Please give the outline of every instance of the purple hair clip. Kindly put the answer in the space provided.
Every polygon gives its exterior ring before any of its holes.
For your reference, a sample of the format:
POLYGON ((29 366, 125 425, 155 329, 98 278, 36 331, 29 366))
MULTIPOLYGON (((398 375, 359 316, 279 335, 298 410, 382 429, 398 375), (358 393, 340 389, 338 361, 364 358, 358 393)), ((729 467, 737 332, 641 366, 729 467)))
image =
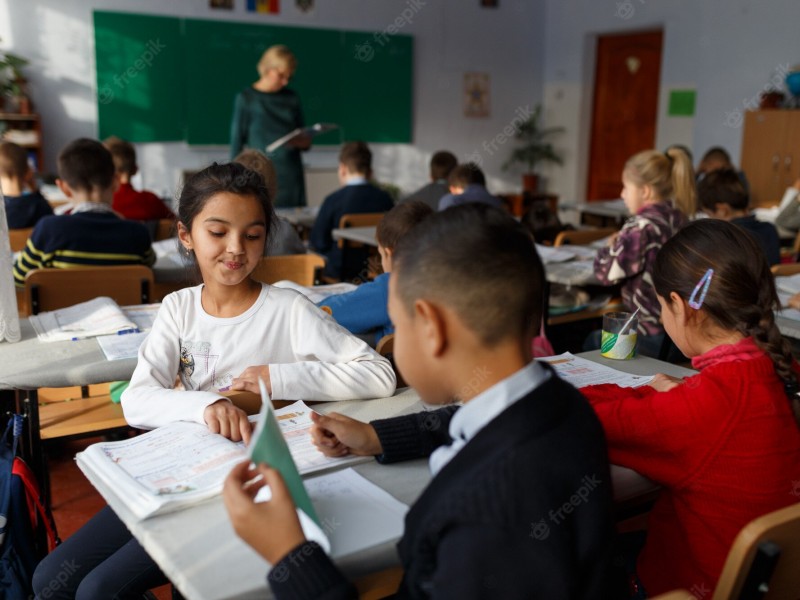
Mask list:
POLYGON ((709 268, 697 283, 688 301, 688 305, 695 310, 699 310, 702 306, 706 297, 714 272, 714 268, 709 268), (700 291, 699 300, 697 297, 700 291))

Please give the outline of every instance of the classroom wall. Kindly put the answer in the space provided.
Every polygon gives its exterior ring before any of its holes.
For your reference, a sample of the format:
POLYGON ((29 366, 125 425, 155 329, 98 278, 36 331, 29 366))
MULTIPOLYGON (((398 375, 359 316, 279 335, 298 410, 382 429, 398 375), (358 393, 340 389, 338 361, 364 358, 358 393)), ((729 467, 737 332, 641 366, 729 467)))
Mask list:
POLYGON ((544 98, 548 125, 563 125, 568 131, 558 140, 566 155, 565 166, 547 169, 551 187, 566 200, 584 200, 586 191, 596 37, 601 34, 662 28, 664 32, 660 100, 656 146, 662 150, 672 143, 684 143, 694 151, 696 161, 711 146, 720 145, 728 149, 736 163, 740 157, 743 111, 757 106, 759 93, 773 82, 781 86, 787 70, 800 63, 798 27, 800 20, 800 3, 795 0, 771 0, 767 3, 751 0, 672 0, 659 2, 652 0, 548 0, 546 8, 544 98), (697 89, 695 117, 667 117, 668 95, 671 89, 697 89))
MULTIPOLYGON (((394 22, 400 22, 400 32, 415 36, 415 55, 413 144, 375 145, 374 165, 377 178, 410 191, 427 181, 427 163, 434 150, 450 148, 463 160, 480 160, 494 192, 518 190, 519 171, 504 173, 501 169, 513 142, 497 143, 507 126, 541 100, 544 59, 544 3, 521 0, 501 0, 499 9, 483 9, 478 0, 398 0, 377 2, 373 0, 316 0, 314 10, 303 14, 292 0, 282 0, 280 15, 255 15, 244 12, 245 0, 235 0, 235 11, 209 10, 207 0, 38 0, 31 2, 0 0, 0 45, 32 60, 27 72, 36 109, 42 115, 46 170, 53 170, 58 149, 77 136, 97 136, 97 120, 92 15, 94 9, 315 27, 353 29, 381 32, 394 22), (491 116, 483 120, 463 117, 463 72, 483 71, 491 74, 491 116)), ((214 160, 228 159, 227 147, 197 148, 181 143, 137 144, 144 185, 163 195, 173 195, 183 170, 194 170, 214 160)), ((317 149, 306 154, 306 163, 317 171, 335 168, 337 149, 317 149)), ((228 114, 209 118, 231 119, 228 114)), ((209 74, 209 85, 213 85, 213 74, 209 74)))

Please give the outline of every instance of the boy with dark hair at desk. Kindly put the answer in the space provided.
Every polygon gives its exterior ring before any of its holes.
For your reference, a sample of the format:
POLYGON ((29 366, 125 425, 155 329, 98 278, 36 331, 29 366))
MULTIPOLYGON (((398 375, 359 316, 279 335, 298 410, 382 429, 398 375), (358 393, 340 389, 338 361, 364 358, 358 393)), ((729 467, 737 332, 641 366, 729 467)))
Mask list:
POLYGON ((739 226, 749 232, 763 249, 769 264, 774 265, 780 263, 780 241, 777 230, 773 224, 757 220, 756 216, 749 209, 749 196, 737 173, 731 169, 720 169, 709 172, 697 185, 698 199, 701 209, 711 217, 727 221, 739 226))
POLYGON ((457 166, 457 158, 450 151, 437 151, 432 157, 430 161, 430 182, 413 193, 406 198, 401 203, 412 201, 420 201, 428 205, 434 210, 438 209, 439 202, 443 196, 449 193, 448 178, 453 169, 457 166))
MULTIPOLYGON (((395 357, 402 374, 428 404, 451 405, 439 410, 364 423, 336 414, 315 417, 314 442, 328 456, 374 455, 383 463, 427 457, 434 477, 405 518, 405 532, 397 547, 404 572, 397 598, 538 598, 587 599, 607 598, 606 575, 612 533, 611 484, 603 431, 590 406, 576 390, 530 356, 531 340, 540 324, 545 273, 529 233, 506 213, 487 206, 475 204, 433 214, 396 245, 388 308, 395 326, 395 357)), ((236 533, 274 566, 267 579, 277 599, 356 598, 356 591, 319 546, 304 539, 291 497, 279 473, 263 464, 251 470, 246 462, 234 467, 225 484, 224 499, 236 533), (254 495, 266 483, 272 490, 271 501, 255 504, 254 495), (248 483, 259 472, 265 480, 248 483)))
POLYGON ((136 191, 131 184, 131 178, 137 174, 138 168, 135 148, 131 143, 114 136, 106 139, 103 144, 111 153, 119 181, 119 186, 113 196, 112 208, 119 214, 128 219, 143 221, 148 221, 160 219, 174 219, 175 215, 158 196, 148 191, 136 191))
POLYGON ((9 229, 22 229, 32 227, 43 217, 53 214, 53 210, 47 201, 34 187, 32 171, 28 162, 28 152, 20 146, 11 142, 1 142, 0 147, 0 189, 3 193, 7 223, 9 229), (26 192, 26 187, 33 191, 26 192))
POLYGON ((332 236, 332 231, 338 228, 342 215, 358 213, 376 213, 389 211, 393 206, 391 195, 369 182, 372 172, 372 154, 367 144, 362 141, 346 142, 340 151, 338 173, 339 180, 343 187, 326 197, 319 211, 310 235, 310 242, 313 249, 325 255, 327 259, 325 274, 332 277, 345 279, 355 276, 362 270, 367 251, 350 253, 345 262, 340 248, 332 236))
POLYGON ((70 214, 49 216, 40 220, 34 228, 27 246, 17 258, 13 268, 15 284, 23 287, 26 273, 37 268, 70 268, 88 266, 106 266, 135 264, 152 265, 155 261, 148 230, 143 224, 122 219, 113 211, 111 204, 117 180, 111 154, 100 142, 82 137, 68 144, 58 155, 59 189, 76 204, 70 214))
POLYGON ((383 217, 376 229, 376 236, 383 272, 371 282, 363 283, 351 292, 330 296, 317 305, 331 314, 337 322, 352 333, 361 334, 375 331, 376 341, 395 331, 388 313, 388 292, 389 280, 393 265, 394 249, 401 239, 409 234, 412 229, 433 213, 433 208, 420 201, 409 201, 396 206, 383 217))
POLYGON ((502 208, 503 204, 500 199, 490 194, 486 188, 485 176, 477 164, 473 163, 460 164, 452 170, 448 179, 450 193, 440 199, 438 210, 442 211, 452 206, 472 203, 480 203, 502 208))

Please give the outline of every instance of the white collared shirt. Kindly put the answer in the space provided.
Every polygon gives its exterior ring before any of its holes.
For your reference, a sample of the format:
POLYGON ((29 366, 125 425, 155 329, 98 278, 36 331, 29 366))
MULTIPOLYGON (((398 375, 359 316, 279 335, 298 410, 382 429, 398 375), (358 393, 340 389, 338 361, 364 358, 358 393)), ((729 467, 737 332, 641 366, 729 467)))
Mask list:
POLYGON ((453 441, 448 445, 437 448, 430 456, 429 463, 431 471, 434 476, 455 457, 462 448, 482 429, 507 409, 534 390, 551 377, 550 372, 534 360, 520 370, 486 390, 459 408, 450 421, 449 433, 453 441))
POLYGON ((346 186, 357 185, 363 185, 368 183, 367 178, 360 176, 352 176, 347 178, 344 185, 346 186))

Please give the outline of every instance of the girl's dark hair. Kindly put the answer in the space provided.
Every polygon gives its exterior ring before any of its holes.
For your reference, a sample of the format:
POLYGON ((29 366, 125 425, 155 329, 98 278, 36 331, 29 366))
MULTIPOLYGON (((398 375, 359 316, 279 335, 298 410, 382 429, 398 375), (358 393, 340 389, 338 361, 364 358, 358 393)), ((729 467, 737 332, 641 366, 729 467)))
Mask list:
POLYGON ((275 223, 276 218, 268 189, 262 176, 238 163, 233 162, 224 164, 215 163, 196 173, 187 180, 180 194, 178 205, 178 219, 187 230, 191 230, 193 220, 203 209, 207 201, 214 195, 224 192, 242 196, 253 196, 260 202, 265 214, 265 221, 268 237, 275 223))
POLYGON ((265 246, 268 243, 277 221, 270 195, 263 177, 259 174, 238 163, 233 162, 224 164, 215 163, 192 175, 186 182, 181 192, 178 203, 178 220, 187 230, 191 231, 194 218, 202 211, 207 201, 215 195, 226 192, 240 196, 251 196, 256 198, 264 210, 266 230, 265 246))
POLYGON ((773 276, 762 249, 751 235, 734 224, 716 219, 702 219, 685 226, 660 249, 654 265, 653 278, 655 291, 667 301, 672 291, 686 301, 690 300, 697 285, 709 269, 713 269, 713 275, 701 307, 715 323, 723 329, 739 331, 743 336, 752 336, 756 344, 769 355, 774 364, 777 375, 783 381, 796 418, 800 424, 800 402, 797 396, 798 384, 789 342, 782 337, 775 322, 773 310, 779 305, 773 276))

